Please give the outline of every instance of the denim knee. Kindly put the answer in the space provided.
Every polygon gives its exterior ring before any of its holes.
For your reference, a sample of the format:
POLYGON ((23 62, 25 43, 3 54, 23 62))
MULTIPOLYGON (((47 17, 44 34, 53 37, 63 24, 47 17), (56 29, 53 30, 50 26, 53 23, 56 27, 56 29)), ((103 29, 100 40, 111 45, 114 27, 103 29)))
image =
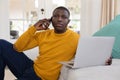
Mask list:
POLYGON ((12 47, 12 43, 8 42, 7 40, 1 39, 0 40, 0 47, 12 47))
POLYGON ((4 43, 5 42, 7 41, 3 39, 0 39, 0 44, 4 43))
POLYGON ((5 42, 5 40, 4 39, 0 39, 0 46, 3 46, 5 42))

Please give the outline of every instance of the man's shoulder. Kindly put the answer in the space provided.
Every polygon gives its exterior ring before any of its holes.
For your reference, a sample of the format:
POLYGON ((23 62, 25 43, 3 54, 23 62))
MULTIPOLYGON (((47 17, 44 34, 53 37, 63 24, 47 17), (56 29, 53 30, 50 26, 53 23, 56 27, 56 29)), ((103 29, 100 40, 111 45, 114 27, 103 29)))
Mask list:
POLYGON ((72 35, 79 36, 81 35, 75 31, 74 31, 70 29, 68 30, 70 31, 72 35))

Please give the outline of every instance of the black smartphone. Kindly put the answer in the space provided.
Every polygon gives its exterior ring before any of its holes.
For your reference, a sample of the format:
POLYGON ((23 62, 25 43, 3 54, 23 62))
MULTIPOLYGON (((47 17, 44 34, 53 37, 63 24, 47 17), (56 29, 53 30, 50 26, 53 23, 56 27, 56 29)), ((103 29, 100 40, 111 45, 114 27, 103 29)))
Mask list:
POLYGON ((52 16, 49 20, 49 22, 52 22, 52 16))

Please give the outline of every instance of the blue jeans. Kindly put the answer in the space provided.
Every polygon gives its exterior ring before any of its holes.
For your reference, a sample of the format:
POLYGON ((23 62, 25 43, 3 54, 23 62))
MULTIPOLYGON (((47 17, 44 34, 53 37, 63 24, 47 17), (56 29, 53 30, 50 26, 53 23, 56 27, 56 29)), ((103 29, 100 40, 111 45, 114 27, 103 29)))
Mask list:
POLYGON ((13 74, 19 79, 16 80, 41 80, 36 74, 34 71, 33 67, 33 63, 34 64, 32 60, 27 57, 23 52, 18 52, 13 49, 13 44, 10 43, 4 40, 0 39, 0 80, 4 80, 4 74, 5 66, 9 66, 8 67, 13 74))

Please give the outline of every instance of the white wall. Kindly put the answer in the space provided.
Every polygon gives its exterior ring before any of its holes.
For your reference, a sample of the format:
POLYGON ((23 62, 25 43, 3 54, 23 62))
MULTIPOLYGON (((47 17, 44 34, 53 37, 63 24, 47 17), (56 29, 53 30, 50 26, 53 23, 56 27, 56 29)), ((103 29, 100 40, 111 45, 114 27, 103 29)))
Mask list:
POLYGON ((10 33, 9 28, 9 24, 8 15, 9 17, 8 8, 8 0, 0 0, 0 39, 7 39, 7 41, 10 37, 9 31, 10 33))

